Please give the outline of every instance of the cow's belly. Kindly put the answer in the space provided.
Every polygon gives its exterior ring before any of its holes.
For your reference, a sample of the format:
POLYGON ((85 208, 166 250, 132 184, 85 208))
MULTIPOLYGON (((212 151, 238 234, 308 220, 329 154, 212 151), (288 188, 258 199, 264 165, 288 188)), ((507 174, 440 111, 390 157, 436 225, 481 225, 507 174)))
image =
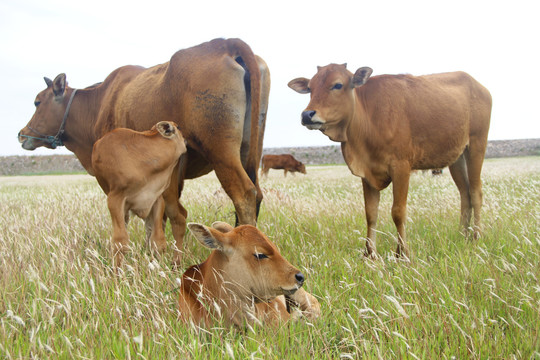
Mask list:
POLYGON ((420 146, 416 146, 412 157, 411 166, 412 169, 424 169, 443 168, 452 164, 458 159, 465 149, 468 144, 468 137, 459 135, 453 138, 448 138, 443 142, 439 142, 435 141, 423 144, 420 146))
POLYGON ((165 190, 168 184, 170 178, 167 176, 162 176, 151 181, 146 184, 139 190, 128 196, 127 195, 126 202, 127 208, 139 217, 145 219, 150 212, 155 202, 162 194, 165 190))

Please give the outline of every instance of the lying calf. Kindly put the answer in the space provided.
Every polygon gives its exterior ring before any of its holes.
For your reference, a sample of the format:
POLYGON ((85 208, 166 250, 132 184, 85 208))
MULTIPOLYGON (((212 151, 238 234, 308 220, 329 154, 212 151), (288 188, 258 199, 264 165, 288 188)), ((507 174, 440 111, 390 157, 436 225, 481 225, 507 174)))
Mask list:
POLYGON ((162 225, 164 210, 164 201, 161 195, 169 185, 172 173, 181 155, 186 152, 185 140, 174 122, 163 121, 158 123, 150 131, 138 132, 130 129, 118 128, 106 134, 94 144, 92 155, 92 166, 99 184, 107 195, 107 201, 113 225, 112 248, 114 267, 120 266, 124 252, 128 251, 128 236, 125 224, 129 218, 130 210, 145 221, 148 227, 152 228, 149 239, 152 250, 163 251, 166 247, 166 241, 162 225))
POLYGON ((190 267, 183 275, 180 290, 179 303, 182 319, 187 322, 192 321, 198 325, 209 326, 215 321, 223 320, 225 324, 241 326, 260 321, 276 322, 289 319, 291 315, 287 310, 285 296, 298 306, 305 316, 314 318, 320 315, 320 306, 315 297, 301 289, 305 279, 304 275, 281 255, 278 249, 263 233, 253 226, 245 225, 235 228, 223 222, 215 222, 212 228, 193 223, 188 224, 188 228, 202 245, 214 250, 204 263, 190 267))

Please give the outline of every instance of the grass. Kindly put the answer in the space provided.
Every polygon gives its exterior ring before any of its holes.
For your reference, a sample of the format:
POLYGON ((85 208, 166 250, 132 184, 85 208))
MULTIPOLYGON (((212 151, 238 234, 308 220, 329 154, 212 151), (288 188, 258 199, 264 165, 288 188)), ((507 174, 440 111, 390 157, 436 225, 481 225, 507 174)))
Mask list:
MULTIPOLYGON (((390 216, 391 189, 382 192, 377 246, 381 261, 365 260, 365 225, 361 180, 351 175, 345 166, 307 167, 308 174, 284 177, 279 170, 260 182, 266 191, 258 225, 280 248, 283 254, 307 276, 306 289, 317 296, 322 305, 323 317, 313 322, 300 321, 273 328, 256 327, 254 332, 217 327, 202 332, 183 325, 177 316, 177 286, 181 274, 170 269, 171 252, 161 259, 153 259, 145 247, 143 222, 133 219, 129 229, 134 252, 127 255, 124 276, 113 276, 109 254, 110 222, 104 195, 93 178, 84 175, 70 176, 0 177, 0 358, 109 359, 212 359, 309 359, 404 358, 413 359, 540 359, 540 157, 487 160, 484 167, 484 235, 477 241, 465 239, 458 228, 459 197, 447 171, 440 177, 418 174, 411 176, 407 225, 412 263, 403 263, 394 259, 395 229, 390 216)), ((188 182, 182 200, 189 213, 188 220, 208 224, 218 220, 234 223, 234 211, 229 199, 220 193, 216 177, 210 175, 188 182)), ((185 242, 185 267, 205 259, 208 254, 189 234, 185 242)))

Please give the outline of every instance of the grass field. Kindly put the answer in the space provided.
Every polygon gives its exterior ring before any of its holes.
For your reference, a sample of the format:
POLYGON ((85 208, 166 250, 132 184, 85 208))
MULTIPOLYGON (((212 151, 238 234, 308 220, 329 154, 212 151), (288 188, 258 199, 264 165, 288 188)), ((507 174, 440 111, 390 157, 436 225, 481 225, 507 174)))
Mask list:
MULTIPOLYGON (((94 179, 85 175, 61 176, 1 177, 0 185, 0 359, 40 358, 69 359, 350 359, 362 358, 453 359, 540 359, 540 157, 488 160, 484 166, 484 236, 475 241, 465 239, 459 231, 459 195, 447 171, 439 177, 418 173, 411 177, 407 225, 412 261, 408 264, 394 259, 395 229, 390 216, 391 189, 382 192, 377 245, 381 260, 365 260, 365 223, 361 181, 344 166, 307 167, 308 174, 284 177, 281 171, 273 171, 261 183, 266 192, 258 225, 279 246, 283 255, 307 276, 306 289, 319 299, 324 314, 315 322, 299 321, 272 328, 255 327, 255 332, 219 327, 200 332, 179 322, 176 300, 180 273, 170 270, 171 251, 163 259, 152 259, 144 243, 144 225, 135 218, 129 228, 134 251, 126 256, 124 276, 113 276, 109 254, 110 220, 104 196, 94 179)), ((188 220, 208 225, 217 220, 234 223, 234 209, 213 175, 187 182, 182 201, 189 212, 188 220)), ((184 267, 204 260, 208 254, 188 233, 184 267)))

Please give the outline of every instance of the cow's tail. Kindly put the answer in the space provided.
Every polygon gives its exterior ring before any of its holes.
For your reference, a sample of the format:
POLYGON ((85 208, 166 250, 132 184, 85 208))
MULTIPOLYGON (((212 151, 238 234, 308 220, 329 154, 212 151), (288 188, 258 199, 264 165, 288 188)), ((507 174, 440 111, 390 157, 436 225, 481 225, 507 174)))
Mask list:
POLYGON ((230 53, 234 56, 236 61, 240 63, 247 71, 249 75, 249 81, 251 104, 250 134, 249 151, 246 163, 246 172, 254 184, 256 184, 257 174, 259 159, 258 149, 259 135, 259 120, 261 97, 261 73, 255 56, 250 47, 243 41, 239 39, 228 39, 227 42, 230 53))

